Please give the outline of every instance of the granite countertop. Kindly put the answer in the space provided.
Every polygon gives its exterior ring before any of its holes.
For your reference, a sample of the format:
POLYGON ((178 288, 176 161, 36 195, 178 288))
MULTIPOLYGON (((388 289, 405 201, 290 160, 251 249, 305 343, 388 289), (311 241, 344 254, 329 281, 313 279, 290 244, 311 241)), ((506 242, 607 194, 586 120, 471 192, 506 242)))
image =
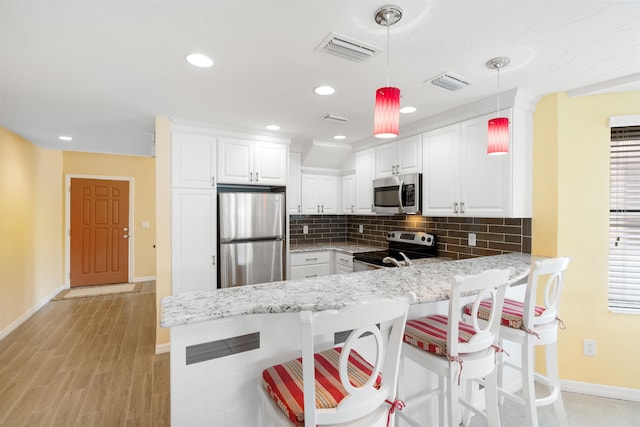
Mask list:
POLYGON ((352 254, 360 252, 378 251, 386 248, 382 247, 378 247, 365 245, 361 245, 350 242, 332 242, 328 243, 302 244, 290 245, 290 253, 298 253, 328 250, 335 250, 350 253, 352 254))
POLYGON ((510 279, 510 283, 516 283, 528 275, 532 257, 528 254, 514 253, 510 254, 444 262, 423 263, 401 268, 390 268, 296 280, 284 281, 201 292, 186 293, 162 298, 161 302, 162 312, 160 324, 163 327, 173 327, 249 314, 297 312, 303 310, 319 311, 329 309, 338 309, 370 297, 393 297, 402 296, 413 290, 417 297, 416 303, 425 303, 446 300, 454 275, 477 274, 485 270, 513 267, 514 271, 510 279))

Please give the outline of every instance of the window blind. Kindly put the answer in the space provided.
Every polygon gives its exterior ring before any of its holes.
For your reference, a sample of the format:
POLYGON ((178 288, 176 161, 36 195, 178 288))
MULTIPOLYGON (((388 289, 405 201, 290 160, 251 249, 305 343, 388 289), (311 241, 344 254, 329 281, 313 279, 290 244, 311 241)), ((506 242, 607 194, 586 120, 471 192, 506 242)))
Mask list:
POLYGON ((608 304, 611 311, 619 311, 640 313, 640 126, 611 127, 610 166, 610 228, 608 304))

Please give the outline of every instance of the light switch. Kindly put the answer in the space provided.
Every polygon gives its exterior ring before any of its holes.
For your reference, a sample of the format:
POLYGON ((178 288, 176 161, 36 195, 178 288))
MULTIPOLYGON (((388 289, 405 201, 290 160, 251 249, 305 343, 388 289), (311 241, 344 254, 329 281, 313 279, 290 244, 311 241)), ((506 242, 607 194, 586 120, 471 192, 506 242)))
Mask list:
POLYGON ((468 242, 469 246, 476 246, 476 234, 474 233, 469 233, 468 238, 468 242))
POLYGON ((148 221, 142 221, 141 226, 144 229, 149 229, 150 227, 150 222, 148 221))
POLYGON ((303 234, 308 234, 308 225, 303 225, 303 234))

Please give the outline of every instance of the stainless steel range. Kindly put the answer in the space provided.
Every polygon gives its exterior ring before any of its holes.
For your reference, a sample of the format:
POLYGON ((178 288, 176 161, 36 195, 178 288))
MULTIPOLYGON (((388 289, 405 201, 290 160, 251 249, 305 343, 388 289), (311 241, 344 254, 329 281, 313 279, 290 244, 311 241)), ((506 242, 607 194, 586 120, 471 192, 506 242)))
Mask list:
POLYGON ((354 271, 362 271, 387 267, 400 267, 407 266, 412 264, 412 260, 424 258, 431 258, 437 256, 437 247, 436 236, 423 232, 401 231, 392 231, 387 234, 388 249, 377 251, 357 253, 354 254, 354 271))

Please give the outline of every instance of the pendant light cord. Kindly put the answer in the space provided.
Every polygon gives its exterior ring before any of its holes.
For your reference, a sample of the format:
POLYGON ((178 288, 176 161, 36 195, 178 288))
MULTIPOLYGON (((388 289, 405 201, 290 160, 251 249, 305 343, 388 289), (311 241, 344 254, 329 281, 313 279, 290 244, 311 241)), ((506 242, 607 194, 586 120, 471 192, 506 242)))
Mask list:
POLYGON ((387 37, 387 87, 391 86, 390 85, 390 38, 389 27, 390 27, 389 23, 388 16, 386 17, 387 37))
POLYGON ((500 103, 500 66, 498 66, 496 67, 498 76, 497 81, 497 96, 496 94, 497 100, 497 106, 496 117, 499 117, 500 103))

